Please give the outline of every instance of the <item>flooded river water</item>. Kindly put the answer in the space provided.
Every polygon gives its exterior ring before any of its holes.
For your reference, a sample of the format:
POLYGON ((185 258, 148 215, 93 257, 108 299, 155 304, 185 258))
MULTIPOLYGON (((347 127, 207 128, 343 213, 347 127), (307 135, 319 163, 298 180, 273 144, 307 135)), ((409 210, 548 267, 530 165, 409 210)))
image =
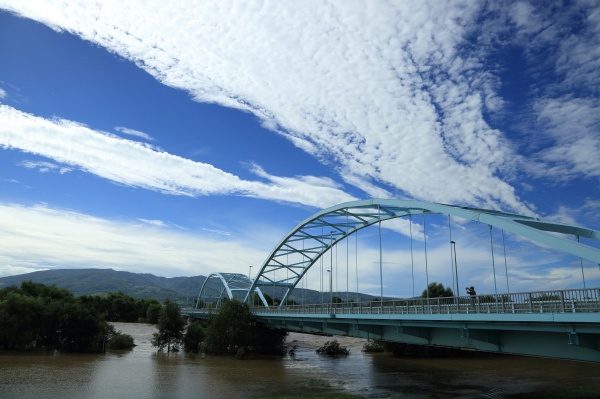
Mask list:
POLYGON ((454 359, 417 359, 397 358, 387 354, 367 354, 361 351, 364 341, 351 338, 337 337, 341 344, 351 349, 350 356, 332 359, 315 353, 315 349, 331 338, 300 334, 289 334, 288 343, 299 346, 294 357, 247 360, 236 360, 225 357, 208 357, 177 354, 157 353, 150 343, 155 327, 150 325, 115 323, 117 328, 134 337, 137 346, 131 351, 94 354, 0 353, 0 399, 87 398, 181 398, 208 399, 306 397, 317 395, 327 397, 336 393, 350 394, 366 398, 450 398, 505 397, 511 394, 536 391, 550 387, 600 386, 600 365, 585 363, 510 356, 494 356, 454 359))

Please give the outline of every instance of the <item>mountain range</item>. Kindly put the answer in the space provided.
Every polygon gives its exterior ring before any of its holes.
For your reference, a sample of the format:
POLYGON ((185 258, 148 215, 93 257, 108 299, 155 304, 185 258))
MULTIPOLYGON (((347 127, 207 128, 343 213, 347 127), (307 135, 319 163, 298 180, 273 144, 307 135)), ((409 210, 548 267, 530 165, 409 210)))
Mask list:
POLYGON ((47 285, 53 285, 70 290, 75 296, 88 295, 105 295, 110 292, 121 292, 136 298, 153 298, 161 301, 167 298, 178 299, 197 296, 206 278, 205 276, 182 277, 165 278, 149 274, 140 274, 110 269, 61 269, 40 271, 19 275, 0 278, 0 289, 12 285, 19 286, 24 281, 30 281, 47 285))
MULTIPOLYGON (((146 273, 142 274, 110 269, 101 269, 89 268, 87 269, 61 269, 38 271, 30 273, 5 277, 0 278, 0 289, 10 286, 19 286, 24 281, 30 281, 47 285, 52 285, 70 290, 75 296, 88 295, 105 295, 111 292, 121 292, 135 298, 152 298, 161 301, 167 298, 177 300, 181 303, 191 304, 198 295, 206 278, 205 276, 179 277, 166 278, 146 273)), ((295 288, 289 297, 299 303, 319 303, 323 299, 320 292, 307 289, 295 288)), ((274 289, 266 287, 262 290, 266 294, 280 299, 283 294, 283 288, 274 289)), ((358 294, 358 301, 368 301, 377 298, 366 294, 358 294)), ((334 293, 332 294, 345 300, 346 292, 334 293)), ((349 297, 352 301, 357 299, 357 293, 350 293, 349 297)), ((326 301, 330 293, 324 293, 326 301)))

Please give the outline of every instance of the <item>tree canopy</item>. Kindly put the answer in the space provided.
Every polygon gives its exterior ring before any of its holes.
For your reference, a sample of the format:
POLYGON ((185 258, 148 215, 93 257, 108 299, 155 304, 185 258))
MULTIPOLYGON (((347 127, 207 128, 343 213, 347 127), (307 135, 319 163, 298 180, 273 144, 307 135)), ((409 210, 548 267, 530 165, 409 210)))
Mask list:
POLYGON ((164 302, 162 310, 158 318, 158 332, 153 334, 152 345, 163 351, 166 346, 168 353, 172 350, 178 350, 178 346, 182 343, 184 335, 185 321, 180 313, 180 308, 178 304, 172 300, 166 299, 164 302))
POLYGON ((452 297, 454 296, 453 290, 449 287, 444 287, 442 283, 433 282, 428 285, 428 288, 423 291, 422 296, 424 298, 452 297))
POLYGON ((0 348, 4 349, 19 350, 41 348, 80 352, 91 352, 103 350, 113 337, 117 334, 112 327, 106 321, 103 314, 87 299, 74 297, 70 291, 54 286, 47 286, 29 281, 23 281, 20 288, 12 286, 0 290, 0 348))
POLYGON ((208 325, 204 331, 204 338, 201 348, 206 354, 234 354, 239 357, 243 354, 251 352, 269 354, 281 354, 285 352, 284 344, 287 334, 286 330, 273 329, 253 323, 253 315, 248 304, 233 300, 225 300, 220 308, 208 321, 208 325))

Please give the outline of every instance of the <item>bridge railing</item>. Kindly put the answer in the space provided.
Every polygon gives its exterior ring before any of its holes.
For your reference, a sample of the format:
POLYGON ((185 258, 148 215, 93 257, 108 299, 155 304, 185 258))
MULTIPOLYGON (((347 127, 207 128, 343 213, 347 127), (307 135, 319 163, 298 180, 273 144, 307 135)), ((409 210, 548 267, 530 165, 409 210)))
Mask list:
POLYGON ((300 305, 291 305, 279 307, 252 307, 253 312, 270 313, 325 314, 457 314, 480 313, 580 313, 600 312, 600 288, 593 289, 583 289, 544 291, 503 294, 497 294, 436 298, 421 298, 399 299, 379 301, 335 303, 300 305))

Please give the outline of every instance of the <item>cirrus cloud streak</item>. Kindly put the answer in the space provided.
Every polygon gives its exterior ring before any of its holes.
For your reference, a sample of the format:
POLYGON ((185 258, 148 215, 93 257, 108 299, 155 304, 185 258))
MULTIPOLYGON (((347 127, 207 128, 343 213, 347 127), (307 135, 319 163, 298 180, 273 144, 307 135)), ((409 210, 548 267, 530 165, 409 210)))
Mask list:
POLYGON ((269 175, 261 170, 260 175, 271 182, 248 181, 204 163, 196 162, 164 152, 159 152, 150 146, 93 130, 80 124, 58 119, 52 121, 30 115, 4 105, 0 105, 0 146, 15 149, 50 158, 60 163, 77 167, 85 171, 120 184, 144 188, 169 194, 194 196, 215 195, 241 195, 286 202, 292 202, 317 207, 324 207, 354 199, 337 187, 333 187, 331 180, 315 177, 277 177, 269 175))

